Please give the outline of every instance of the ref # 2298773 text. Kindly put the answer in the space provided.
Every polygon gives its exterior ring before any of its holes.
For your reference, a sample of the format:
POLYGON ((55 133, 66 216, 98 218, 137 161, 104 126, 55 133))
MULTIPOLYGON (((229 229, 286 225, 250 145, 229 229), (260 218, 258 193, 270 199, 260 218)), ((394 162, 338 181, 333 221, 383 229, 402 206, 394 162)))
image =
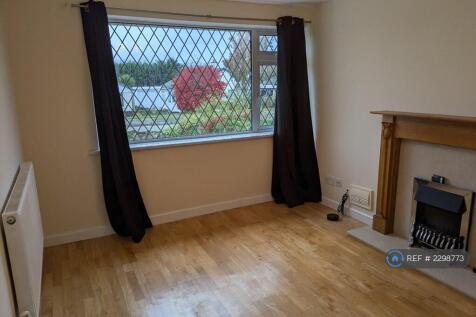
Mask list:
POLYGON ((467 252, 463 250, 456 250, 424 249, 418 249, 412 248, 410 249, 392 249, 387 252, 385 256, 385 261, 388 266, 392 268, 463 268, 467 266, 469 258, 467 252))

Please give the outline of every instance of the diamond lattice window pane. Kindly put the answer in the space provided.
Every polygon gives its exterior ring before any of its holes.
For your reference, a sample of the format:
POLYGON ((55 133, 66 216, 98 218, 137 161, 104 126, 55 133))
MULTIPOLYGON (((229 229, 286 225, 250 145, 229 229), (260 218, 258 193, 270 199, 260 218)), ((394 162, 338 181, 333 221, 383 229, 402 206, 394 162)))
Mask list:
POLYGON ((277 52, 278 42, 278 40, 276 35, 260 35, 259 38, 259 47, 260 51, 267 52, 277 52))
POLYGON ((109 23, 112 48, 129 141, 132 143, 207 135, 247 132, 251 130, 251 35, 249 31, 188 27, 117 23, 109 23))
POLYGON ((274 125, 274 119, 276 102, 277 82, 277 65, 260 65, 260 88, 259 95, 260 117, 260 126, 268 127, 274 125))

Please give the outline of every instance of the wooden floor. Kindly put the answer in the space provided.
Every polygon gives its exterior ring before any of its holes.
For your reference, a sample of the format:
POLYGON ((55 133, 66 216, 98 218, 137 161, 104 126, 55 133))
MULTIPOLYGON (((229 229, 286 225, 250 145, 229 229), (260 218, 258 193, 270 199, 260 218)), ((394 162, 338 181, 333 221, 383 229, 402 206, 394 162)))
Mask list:
POLYGON ((325 221, 326 206, 311 204, 290 209, 270 203, 266 203, 157 226, 150 230, 142 243, 136 245, 115 235, 46 249, 41 316, 276 316, 476 316, 476 301, 469 298, 417 272, 399 269, 390 269, 385 265, 383 254, 346 235, 346 230, 361 225, 351 218, 335 223, 325 221))

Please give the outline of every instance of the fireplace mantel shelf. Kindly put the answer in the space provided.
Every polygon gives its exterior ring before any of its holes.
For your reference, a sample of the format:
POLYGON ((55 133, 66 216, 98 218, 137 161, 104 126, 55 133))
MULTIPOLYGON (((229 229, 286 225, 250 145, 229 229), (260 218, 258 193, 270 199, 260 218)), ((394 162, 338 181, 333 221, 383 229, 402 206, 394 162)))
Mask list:
POLYGON ((462 148, 476 150, 476 117, 453 116, 447 115, 416 113, 391 111, 371 111, 371 114, 382 115, 382 122, 377 199, 376 213, 373 219, 373 229, 385 234, 392 233, 393 229, 399 161, 401 140, 410 140, 462 148))
POLYGON ((469 123, 476 124, 476 117, 462 116, 445 115, 439 114, 435 114, 419 113, 409 112, 389 111, 385 110, 383 111, 370 111, 371 114, 375 114, 388 116, 403 117, 421 119, 429 120, 444 121, 456 122, 461 123, 469 123))

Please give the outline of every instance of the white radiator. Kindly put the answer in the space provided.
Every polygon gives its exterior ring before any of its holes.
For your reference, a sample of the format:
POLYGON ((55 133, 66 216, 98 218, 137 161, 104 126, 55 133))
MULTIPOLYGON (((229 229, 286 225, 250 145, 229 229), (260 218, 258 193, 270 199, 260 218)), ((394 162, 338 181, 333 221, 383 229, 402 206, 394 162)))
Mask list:
POLYGON ((2 216, 2 220, 8 252, 13 278, 13 282, 18 309, 20 316, 39 316, 42 272, 43 252, 43 232, 35 179, 33 166, 31 162, 21 164, 20 170, 2 216))

